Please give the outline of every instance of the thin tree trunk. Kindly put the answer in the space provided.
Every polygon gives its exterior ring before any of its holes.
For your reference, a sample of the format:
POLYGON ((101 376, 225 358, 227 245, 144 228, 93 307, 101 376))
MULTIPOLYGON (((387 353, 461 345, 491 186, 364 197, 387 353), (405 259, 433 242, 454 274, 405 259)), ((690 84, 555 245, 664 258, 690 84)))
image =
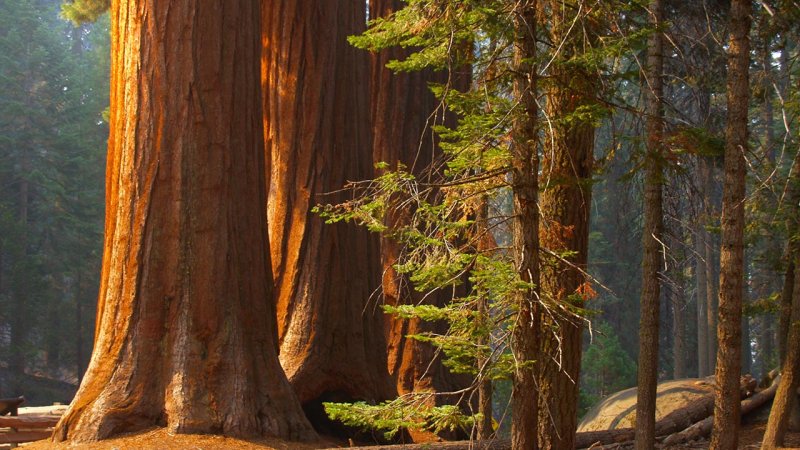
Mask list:
POLYGON ((687 287, 687 243, 686 229, 683 222, 684 212, 688 205, 684 203, 685 192, 676 182, 671 182, 666 195, 667 199, 665 207, 665 220, 673 225, 665 227, 665 238, 671 255, 668 259, 672 262, 667 269, 667 277, 670 281, 670 286, 667 290, 667 304, 671 312, 671 331, 664 334, 670 334, 672 338, 671 355, 668 356, 672 361, 672 374, 674 379, 680 379, 688 377, 687 368, 687 353, 686 349, 687 329, 686 297, 687 287))
POLYGON ((694 236, 695 258, 695 274, 696 284, 695 293, 697 317, 697 348, 698 370, 698 377, 702 377, 706 376, 710 373, 709 369, 707 348, 708 332, 706 317, 706 301, 707 289, 706 285, 707 281, 704 258, 705 254, 704 249, 705 244, 704 240, 705 232, 701 226, 698 226, 694 236))
MULTIPOLYGON (((773 126, 774 120, 773 103, 774 79, 772 75, 772 55, 769 43, 770 41, 769 37, 764 37, 761 48, 761 62, 764 71, 763 80, 763 119, 764 123, 763 148, 763 154, 770 163, 775 163, 774 133, 773 126)), ((764 21, 768 20, 767 15, 763 15, 764 21)), ((767 24, 764 24, 765 28, 767 24)))
POLYGON ((348 181, 369 179, 373 177, 369 107, 369 55, 348 44, 347 37, 362 32, 366 24, 364 2, 337 0, 262 0, 263 28, 262 82, 264 97, 264 124, 270 183, 267 211, 276 294, 280 361, 301 402, 324 420, 320 402, 327 399, 380 401, 396 395, 386 368, 386 347, 383 332, 383 314, 373 294, 378 285, 379 252, 377 238, 354 223, 327 224, 310 209, 318 203, 339 203, 347 199, 342 189, 348 181))
POLYGON ((75 285, 75 299, 76 307, 75 311, 76 331, 75 347, 76 355, 76 373, 79 385, 81 382, 84 375, 86 364, 83 347, 84 347, 83 332, 83 306, 82 275, 79 270, 75 285))
POLYGON ((685 300, 683 294, 683 290, 681 285, 681 290, 673 292, 672 298, 673 314, 673 331, 674 335, 673 354, 673 378, 680 379, 688 377, 688 371, 686 365, 686 319, 685 300))
MULTIPOLYGON (((743 314, 741 320, 741 368, 741 374, 751 374, 752 364, 752 354, 749 317, 743 314)), ((743 310, 749 302, 752 294, 751 284, 750 280, 743 281, 743 310)), ((753 271, 749 255, 745 254, 744 259, 744 273, 752 273, 753 271)))
POLYGON ((752 6, 750 0, 732 0, 730 14, 730 30, 727 91, 728 105, 725 154, 725 176, 721 224, 722 236, 721 240, 718 337, 719 345, 715 374, 717 383, 713 432, 710 446, 711 450, 733 449, 737 448, 740 423, 740 408, 738 386, 741 369, 741 330, 744 266, 744 211, 746 168, 745 155, 747 150, 749 87, 749 35, 752 6))
POLYGON ((20 163, 21 175, 19 179, 18 204, 18 220, 19 232, 16 244, 18 248, 14 271, 13 280, 12 302, 10 310, 10 321, 11 325, 10 336, 9 363, 8 367, 11 379, 10 388, 13 395, 19 395, 24 388, 24 379, 26 367, 24 349, 27 334, 25 320, 27 316, 25 309, 28 303, 29 285, 28 280, 31 275, 24 270, 28 259, 28 222, 30 195, 30 183, 28 179, 31 170, 30 163, 29 149, 21 149, 20 163))
MULTIPOLYGON (((764 36, 760 51, 763 74, 763 107, 762 111, 763 129, 763 143, 761 147, 762 154, 768 163, 767 169, 773 168, 775 161, 775 149, 773 97, 775 80, 772 69, 772 57, 769 38, 764 36)), ((756 271, 758 279, 757 298, 764 298, 771 295, 776 284, 776 274, 772 268, 776 262, 781 250, 778 240, 768 238, 767 242, 760 242, 760 252, 763 260, 760 264, 760 270, 756 271)), ((773 368, 771 362, 774 351, 774 328, 772 324, 776 318, 774 313, 764 312, 759 318, 758 322, 760 329, 757 337, 760 349, 760 361, 763 373, 767 373, 773 368)), ((765 211, 774 210, 776 206, 773 196, 766 190, 759 190, 757 201, 765 205, 765 211)), ((769 20, 768 15, 763 15, 761 19, 765 30, 769 20)), ((780 320, 785 320, 781 315, 780 320)))
MULTIPOLYGON (((82 269, 78 268, 75 277, 75 281, 72 283, 75 306, 75 366, 78 385, 82 381, 86 365, 86 358, 84 353, 83 326, 84 319, 83 302, 83 293, 82 286, 83 278, 82 269)), ((84 25, 79 25, 73 29, 72 37, 72 50, 77 60, 81 58, 84 50, 83 43, 84 25)))
MULTIPOLYGON (((706 274, 706 310, 705 314, 707 331, 707 341, 706 356, 708 363, 708 374, 714 373, 716 361, 717 345, 717 332, 718 296, 717 287, 719 280, 717 268, 716 246, 717 242, 716 236, 704 229, 704 258, 706 274)), ((704 210, 706 214, 705 220, 710 222, 718 213, 715 199, 714 162, 707 158, 702 161, 704 192, 704 210)))
POLYGON ((583 307, 587 293, 585 273, 587 260, 594 140, 594 126, 591 120, 566 119, 582 109, 594 105, 598 85, 595 74, 564 63, 584 50, 585 31, 591 35, 595 26, 587 17, 574 18, 574 11, 561 0, 550 0, 545 6, 550 24, 551 41, 563 43, 560 54, 550 68, 547 87, 546 115, 552 119, 552 126, 548 131, 542 159, 542 190, 540 200, 541 222, 539 228, 540 246, 558 254, 570 253, 566 258, 541 257, 541 293, 544 303, 539 320, 544 331, 541 336, 540 365, 536 379, 539 391, 538 418, 538 444, 545 449, 573 448, 576 428, 583 325, 583 319, 574 310, 583 307), (576 19, 580 24, 581 33, 573 29, 576 19))
POLYGON ((539 161, 537 149, 536 122, 538 114, 536 100, 536 71, 532 61, 536 53, 536 0, 530 0, 517 4, 513 12, 514 30, 514 66, 513 97, 519 102, 512 124, 512 194, 513 200, 512 249, 515 267, 522 282, 529 283, 529 287, 516 295, 515 302, 517 307, 511 346, 516 363, 512 379, 511 409, 512 413, 511 442, 514 450, 532 450, 540 448, 537 437, 539 389, 536 385, 534 361, 540 356, 536 353, 540 347, 541 333, 539 321, 539 240, 538 179, 539 161))
MULTIPOLYGON (((488 336, 484 334, 481 329, 486 327, 489 319, 489 301, 485 292, 481 292, 477 301, 477 308, 476 325, 479 335, 477 343, 481 350, 476 360, 476 367, 478 374, 478 413, 482 416, 476 425, 476 438, 481 441, 494 437, 492 402, 493 391, 492 382, 485 370, 489 363, 489 355, 491 343, 488 336)), ((488 221, 489 215, 489 200, 487 195, 482 195, 476 220, 478 241, 478 251, 484 255, 495 247, 491 232, 488 221)))
MULTIPOLYGON (((779 340, 779 359, 781 368, 785 363, 791 319, 793 300, 793 290, 796 274, 795 261, 791 258, 787 265, 786 272, 784 278, 784 285, 781 293, 780 310, 780 318, 778 334, 779 340)), ((770 371, 765 367, 765 372, 770 371)))
POLYGON ((741 326, 742 331, 741 348, 742 361, 741 372, 743 374, 750 374, 752 371, 752 353, 750 331, 750 326, 748 317, 742 317, 741 326))
POLYGON ((276 353, 274 308, 265 215, 256 213, 266 204, 259 82, 259 4, 246 0, 210 0, 196 3, 130 0, 113 2, 111 9, 112 71, 105 236, 95 349, 87 373, 73 402, 53 432, 55 441, 85 442, 160 425, 175 433, 219 433, 238 436, 270 436, 305 440, 315 435, 280 367, 276 353))
MULTIPOLYGON (((658 371, 660 276, 660 270, 664 260, 663 245, 663 170, 662 166, 663 112, 662 100, 663 88, 663 37, 661 33, 653 33, 648 40, 648 51, 645 94, 647 115, 646 133, 647 151, 645 162, 645 176, 643 244, 643 262, 639 336, 639 362, 638 366, 635 447, 639 450, 649 450, 653 448, 655 437, 655 414, 658 371)), ((654 26, 659 26, 663 20, 663 6, 660 0, 650 0, 650 23, 654 26)))

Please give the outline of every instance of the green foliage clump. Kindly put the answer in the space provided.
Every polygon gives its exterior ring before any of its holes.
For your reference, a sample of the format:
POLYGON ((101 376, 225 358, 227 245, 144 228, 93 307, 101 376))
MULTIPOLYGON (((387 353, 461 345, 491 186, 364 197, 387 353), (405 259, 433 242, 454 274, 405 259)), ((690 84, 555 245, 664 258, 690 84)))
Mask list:
POLYGON ((346 425, 366 430, 378 430, 383 432, 386 439, 391 439, 402 429, 424 430, 436 433, 444 431, 468 431, 481 416, 465 416, 460 408, 454 405, 430 406, 430 401, 434 394, 424 393, 413 393, 393 400, 376 405, 371 405, 364 402, 348 403, 323 403, 324 409, 331 419, 340 421, 346 425))
POLYGON ((94 22, 108 10, 110 6, 110 0, 70 0, 64 2, 61 7, 63 17, 71 21, 77 26, 86 23, 94 22))
POLYGON ((603 323, 597 326, 593 335, 593 340, 584 353, 582 359, 581 387, 579 405, 579 414, 581 415, 593 405, 608 395, 636 385, 636 363, 623 349, 614 331, 608 324, 603 323))
MULTIPOLYGON (((337 205, 320 205, 315 208, 327 222, 352 221, 397 242, 403 249, 394 267, 423 296, 444 290, 452 294, 445 305, 407 304, 384 308, 391 315, 449 324, 446 334, 424 333, 408 337, 435 345, 450 372, 470 374, 477 380, 488 379, 501 384, 520 368, 537 362, 514 360, 509 348, 519 305, 515 301, 538 288, 523 281, 515 268, 509 242, 511 215, 509 174, 511 167, 511 126, 524 112, 514 94, 515 62, 514 18, 518 4, 501 0, 408 0, 404 7, 385 17, 372 19, 365 34, 349 38, 354 46, 375 52, 392 47, 406 48, 405 57, 388 62, 387 67, 399 73, 424 70, 447 73, 447 82, 429 85, 440 107, 431 113, 430 125, 441 153, 430 167, 413 172, 391 160, 378 165, 376 179, 351 183, 352 199, 337 205), (404 220, 386 220, 400 215, 404 220)), ((530 63, 541 68, 541 84, 547 87, 556 70, 611 74, 616 61, 637 45, 641 47, 651 31, 639 24, 623 23, 629 33, 603 32, 603 39, 573 40, 588 48, 562 52, 560 42, 552 42, 546 20, 537 32, 543 51, 530 63)), ((354 425, 395 431, 404 427, 434 428, 441 418, 461 413, 461 423, 475 422, 475 415, 459 408, 436 406, 403 398, 379 405, 325 405, 331 417, 354 425), (409 403, 414 414, 407 412, 409 403)), ((554 119, 542 130, 543 139, 550 127, 580 123, 595 126, 608 119, 611 110, 601 102, 579 105, 574 113, 554 119)), ((537 301, 553 316, 585 317, 586 311, 579 308, 592 290, 587 284, 582 292, 565 294, 566 300, 540 297, 537 301)), ((624 8, 622 3, 607 2, 592 9, 580 9, 580 19, 597 26, 624 8)), ((552 254, 555 259, 571 257, 568 251, 552 254)), ((584 33, 580 26, 573 32, 584 33)))

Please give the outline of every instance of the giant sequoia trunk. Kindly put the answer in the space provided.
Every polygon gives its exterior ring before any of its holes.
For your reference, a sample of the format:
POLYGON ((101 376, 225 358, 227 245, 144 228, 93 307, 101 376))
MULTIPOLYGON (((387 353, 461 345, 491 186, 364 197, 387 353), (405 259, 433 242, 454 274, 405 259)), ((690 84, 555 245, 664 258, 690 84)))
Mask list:
POLYGON ((90 365, 79 391, 54 432, 54 440, 88 441, 154 426, 164 426, 176 433, 220 433, 239 436, 275 436, 295 439, 315 436, 281 369, 276 355, 274 313, 265 219, 262 213, 265 197, 259 85, 259 13, 250 0, 209 0, 197 3, 129 0, 112 3, 112 81, 105 238, 95 346, 90 365))
MULTIPOLYGON (((430 90, 429 83, 445 83, 448 79, 448 73, 435 73, 429 70, 405 73, 395 73, 385 67, 390 60, 403 59, 410 54, 410 50, 394 47, 373 55, 372 63, 371 106, 373 125, 373 159, 375 163, 386 162, 395 170, 400 163, 422 181, 436 176, 438 171, 431 165, 442 155, 432 131, 433 125, 442 123, 446 115, 440 107, 440 102, 430 90)), ((395 383, 398 394, 417 392, 452 392, 468 386, 463 377, 454 376, 443 366, 434 346, 406 336, 429 333, 446 334, 446 323, 432 323, 417 319, 405 319, 390 315, 386 317, 386 334, 388 349, 388 370, 395 383)), ((430 303, 442 307, 450 297, 447 292, 435 292, 424 295, 416 291, 407 277, 397 273, 394 267, 403 250, 398 242, 390 238, 381 238, 381 260, 383 301, 389 305, 430 303)), ((403 7, 405 2, 397 0, 370 0, 370 17, 384 17, 403 7)), ((387 211, 386 224, 389 228, 402 226, 408 223, 411 212, 401 207, 387 211)), ((422 440, 433 436, 420 432, 411 432, 414 440, 422 440)), ((446 396, 437 396, 430 401, 445 402, 449 400, 446 396)), ((399 205, 404 199, 397 197, 394 204, 399 205)))
POLYGON ((277 290, 277 312, 281 362, 301 402, 312 408, 322 399, 350 399, 383 400, 395 394, 385 367, 386 353, 383 335, 383 314, 373 293, 378 284, 379 265, 377 241, 365 229, 354 224, 327 225, 310 209, 317 203, 339 202, 345 199, 342 194, 324 195, 341 189, 347 181, 372 178, 372 166, 370 122, 368 111, 368 54, 350 46, 346 38, 363 30, 365 23, 365 3, 353 0, 264 0, 261 5, 264 19, 262 69, 265 132, 267 157, 271 158, 270 189, 267 209, 273 266, 277 290))
MULTIPOLYGON (((592 107, 597 86, 596 75, 558 61, 552 67, 548 82, 546 112, 554 121, 545 146, 542 159, 540 246, 559 255, 569 253, 564 259, 551 256, 541 258, 541 293, 548 307, 540 313, 542 326, 541 359, 537 384, 539 390, 538 423, 539 446, 548 449, 573 448, 576 428, 583 322, 575 309, 584 307, 588 241, 594 137, 594 126, 591 121, 570 117, 583 108, 592 107)), ((562 43, 560 61, 579 55, 583 48, 585 35, 573 28, 573 11, 565 6, 563 0, 550 0, 549 5, 549 19, 552 23, 550 40, 562 43)), ((592 34, 594 26, 587 17, 581 17, 580 29, 592 34)))
POLYGON ((732 449, 737 447, 740 422, 740 409, 738 383, 741 370, 741 328, 744 268, 744 211, 746 168, 745 156, 748 146, 749 65, 750 61, 749 35, 752 6, 750 0, 732 0, 730 11, 727 87, 727 118, 725 156, 725 174, 721 228, 718 346, 715 376, 717 384, 711 449, 732 449))

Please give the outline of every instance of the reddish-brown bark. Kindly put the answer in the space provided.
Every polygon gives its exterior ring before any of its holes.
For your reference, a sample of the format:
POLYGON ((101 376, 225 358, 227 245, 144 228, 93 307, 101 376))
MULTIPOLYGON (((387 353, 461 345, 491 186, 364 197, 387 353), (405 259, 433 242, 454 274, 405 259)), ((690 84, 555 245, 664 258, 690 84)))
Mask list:
POLYGON ((81 387, 53 434, 55 440, 89 441, 153 426, 164 426, 176 433, 219 433, 240 436, 274 436, 295 439, 315 436, 279 365, 275 349, 275 324, 265 216, 252 212, 262 210, 265 202, 264 163, 259 86, 259 16, 256 3, 246 0, 212 0, 197 2, 119 0, 112 2, 112 75, 110 134, 106 184, 107 194, 105 239, 94 353, 81 387))
POLYGON ((562 0, 550 0, 545 6, 550 24, 551 41, 562 43, 558 59, 551 67, 547 85, 546 117, 552 119, 542 157, 540 246, 559 255, 569 253, 564 259, 548 256, 541 258, 541 294, 548 306, 541 316, 542 325, 541 364, 537 381, 539 392, 539 445, 545 449, 573 448, 576 428, 583 324, 576 308, 582 308, 587 290, 585 274, 588 250, 589 217, 591 201, 591 179, 594 144, 594 127, 591 121, 578 119, 573 116, 580 108, 592 107, 597 87, 596 75, 561 62, 584 52, 585 39, 593 40, 594 25, 591 18, 579 16, 580 27, 573 27, 574 13, 562 0))
MULTIPOLYGON (((431 127, 437 123, 441 124, 445 116, 439 101, 429 89, 429 83, 447 83, 448 73, 435 73, 429 70, 406 73, 395 73, 385 67, 391 59, 404 59, 412 51, 395 47, 373 55, 372 64, 371 105, 373 129, 373 158, 375 163, 387 162, 393 170, 400 163, 421 179, 428 179, 438 172, 432 165, 441 154, 431 127)), ((386 319, 386 334, 388 349, 388 369, 396 384, 398 394, 426 391, 431 392, 450 392, 466 387, 463 378, 454 376, 443 366, 435 348, 430 344, 411 339, 406 336, 431 332, 441 334, 446 333, 446 324, 426 322, 419 319, 404 319, 389 315, 386 319)), ((448 292, 419 293, 415 291, 407 277, 397 273, 394 267, 403 250, 401 244, 390 238, 381 238, 381 260, 383 301, 388 305, 429 303, 441 306, 448 300, 448 292)), ((370 17, 384 17, 403 6, 404 2, 397 0, 370 0, 370 17)), ((388 210, 386 225, 391 228, 408 223, 410 211, 402 208, 388 210)), ((412 436, 416 441, 430 436, 420 434, 412 436)), ((441 402, 449 401, 447 397, 441 396, 434 400, 441 402)))
POLYGON ((517 365, 512 376, 511 408, 512 412, 511 441, 513 449, 528 450, 538 449, 538 415, 539 390, 535 379, 541 341, 539 290, 540 280, 539 233, 539 161, 536 132, 536 122, 538 107, 536 103, 537 73, 532 61, 536 54, 536 22, 537 0, 532 0, 517 5, 512 13, 514 29, 513 82, 513 96, 519 104, 514 114, 511 132, 513 143, 511 147, 511 176, 513 207, 512 234, 512 252, 515 267, 521 281, 530 284, 529 288, 515 294, 514 302, 517 310, 514 321, 511 349, 517 365))
POLYGON ((345 199, 343 194, 324 195, 342 189, 347 181, 372 178, 371 136, 368 103, 368 54, 352 47, 346 40, 347 36, 357 34, 365 27, 365 7, 360 1, 264 0, 262 4, 263 26, 262 82, 264 95, 264 120, 267 157, 271 159, 269 197, 267 207, 273 266, 276 284, 280 360, 302 403, 307 404, 323 398, 381 400, 393 396, 394 392, 385 366, 386 352, 383 334, 383 315, 374 292, 378 285, 378 241, 365 229, 354 224, 327 225, 310 209, 317 203, 337 203, 345 199))
MULTIPOLYGON (((654 448, 656 400, 658 376, 660 295, 661 289, 661 268, 664 260, 663 245, 663 142, 664 123, 663 118, 663 37, 661 33, 653 33, 648 39, 645 95, 647 115, 646 134, 647 149, 645 158, 642 284, 639 332, 639 355, 638 359, 635 446, 636 450, 648 450, 654 448)), ((649 5, 650 23, 658 27, 664 19, 664 8, 661 0, 651 0, 649 5)))
POLYGON ((716 397, 710 449, 733 449, 737 447, 740 424, 740 409, 738 383, 741 370, 741 328, 744 268, 744 210, 746 167, 745 156, 748 146, 748 116, 750 47, 749 34, 751 21, 752 3, 748 0, 732 0, 730 12, 727 87, 727 117, 725 159, 725 175, 721 224, 721 235, 718 340, 716 371, 716 397))
POLYGON ((781 380, 771 410, 763 441, 763 449, 769 449, 783 445, 790 415, 797 398, 797 391, 800 384, 800 243, 795 239, 800 233, 800 163, 800 151, 794 158, 788 181, 785 203, 788 230, 791 238, 787 246, 787 253, 790 261, 789 269, 795 271, 791 276, 786 276, 783 292, 782 313, 789 316, 785 323, 781 322, 781 333, 787 333, 779 337, 784 345, 781 362, 781 380), (785 305, 789 303, 787 312, 785 305))

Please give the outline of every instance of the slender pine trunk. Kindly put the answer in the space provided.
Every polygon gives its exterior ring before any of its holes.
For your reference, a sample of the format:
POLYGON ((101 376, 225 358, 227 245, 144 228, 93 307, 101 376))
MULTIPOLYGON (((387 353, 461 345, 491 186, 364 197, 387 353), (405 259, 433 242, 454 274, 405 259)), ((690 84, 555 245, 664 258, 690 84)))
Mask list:
POLYGON ((514 68, 513 97, 518 103, 512 126, 512 190, 513 204, 512 249, 515 266, 521 281, 529 283, 530 287, 518 293, 515 300, 517 308, 511 346, 517 365, 513 373, 511 398, 512 420, 511 434, 512 446, 515 450, 535 450, 540 447, 537 438, 539 393, 535 378, 536 370, 534 365, 539 357, 536 353, 539 348, 541 337, 539 322, 539 260, 538 159, 536 128, 538 110, 536 103, 536 71, 532 60, 536 54, 536 0, 525 0, 517 4, 513 12, 514 30, 514 68))
POLYGON ((730 12, 727 91, 727 116, 725 158, 725 171, 721 227, 721 234, 718 343, 719 342, 715 374, 717 387, 715 393, 714 423, 710 446, 711 450, 732 450, 737 447, 740 427, 740 403, 739 380, 741 373, 741 322, 742 318, 744 263, 744 211, 746 172, 745 156, 748 146, 748 120, 750 45, 749 36, 752 8, 751 0, 732 0, 730 12))

